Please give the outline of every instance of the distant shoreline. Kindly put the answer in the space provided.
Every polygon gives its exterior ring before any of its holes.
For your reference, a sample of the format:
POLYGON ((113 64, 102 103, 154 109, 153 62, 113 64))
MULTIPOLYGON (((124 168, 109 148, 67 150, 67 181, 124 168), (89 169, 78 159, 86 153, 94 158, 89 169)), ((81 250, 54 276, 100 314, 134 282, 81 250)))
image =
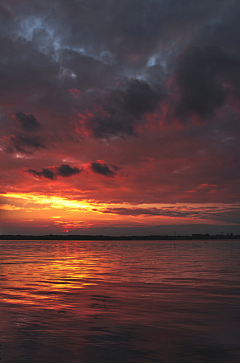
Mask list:
POLYGON ((30 236, 31 235, 0 235, 0 240, 76 240, 74 241, 89 240, 103 241, 112 240, 118 241, 127 240, 210 240, 223 239, 221 240, 228 239, 240 239, 240 235, 232 235, 234 234, 226 235, 219 235, 199 234, 195 234, 183 236, 154 235, 146 236, 115 236, 93 235, 94 236, 88 235, 53 235, 48 235, 39 236, 34 235, 30 236))

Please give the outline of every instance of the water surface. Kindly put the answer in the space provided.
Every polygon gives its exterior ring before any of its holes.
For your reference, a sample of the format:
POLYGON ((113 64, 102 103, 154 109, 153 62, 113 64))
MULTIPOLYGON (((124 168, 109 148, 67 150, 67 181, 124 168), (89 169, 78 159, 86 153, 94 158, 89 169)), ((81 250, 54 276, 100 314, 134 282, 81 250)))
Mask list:
POLYGON ((199 363, 240 363, 240 240, 210 240, 206 241, 45 241, 0 241, 0 316, 1 352, 2 362, 19 363, 77 362, 82 363, 134 362, 199 363))

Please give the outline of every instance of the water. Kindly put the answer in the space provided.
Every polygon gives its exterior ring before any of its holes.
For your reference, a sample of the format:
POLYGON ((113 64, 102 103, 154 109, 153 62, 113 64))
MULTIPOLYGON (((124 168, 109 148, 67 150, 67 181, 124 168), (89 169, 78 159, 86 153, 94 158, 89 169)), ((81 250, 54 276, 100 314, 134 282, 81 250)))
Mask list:
POLYGON ((12 363, 62 363, 118 363, 129 362, 144 363, 153 362, 176 363, 240 363, 240 240, 235 240, 208 241, 150 241, 0 241, 0 309, 1 361, 12 363))

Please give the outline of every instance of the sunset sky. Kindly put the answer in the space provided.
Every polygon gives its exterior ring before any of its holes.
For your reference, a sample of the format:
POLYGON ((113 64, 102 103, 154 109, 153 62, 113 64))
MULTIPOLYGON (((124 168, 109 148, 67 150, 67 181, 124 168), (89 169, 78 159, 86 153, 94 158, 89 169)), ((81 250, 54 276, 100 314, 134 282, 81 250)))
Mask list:
POLYGON ((1 171, 0 202, 0 234, 98 234, 113 235, 219 233, 240 233, 240 4, 238 0, 22 0, 2 0, 0 7, 0 149, 1 171))

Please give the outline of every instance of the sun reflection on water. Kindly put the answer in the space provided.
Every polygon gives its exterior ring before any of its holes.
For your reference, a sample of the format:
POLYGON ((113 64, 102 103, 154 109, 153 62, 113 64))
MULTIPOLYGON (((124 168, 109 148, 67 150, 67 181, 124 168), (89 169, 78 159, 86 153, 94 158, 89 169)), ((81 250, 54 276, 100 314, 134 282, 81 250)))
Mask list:
POLYGON ((5 262, 3 266, 4 281, 2 288, 2 300, 8 303, 18 303, 30 305, 58 305, 61 299, 61 295, 74 289, 80 289, 86 286, 96 284, 97 280, 102 279, 106 269, 102 260, 92 253, 91 249, 87 248, 81 251, 77 250, 72 244, 70 249, 67 241, 55 246, 54 251, 42 248, 36 256, 31 255, 31 245, 29 249, 18 249, 18 262, 14 260, 14 256, 5 257, 5 262))

